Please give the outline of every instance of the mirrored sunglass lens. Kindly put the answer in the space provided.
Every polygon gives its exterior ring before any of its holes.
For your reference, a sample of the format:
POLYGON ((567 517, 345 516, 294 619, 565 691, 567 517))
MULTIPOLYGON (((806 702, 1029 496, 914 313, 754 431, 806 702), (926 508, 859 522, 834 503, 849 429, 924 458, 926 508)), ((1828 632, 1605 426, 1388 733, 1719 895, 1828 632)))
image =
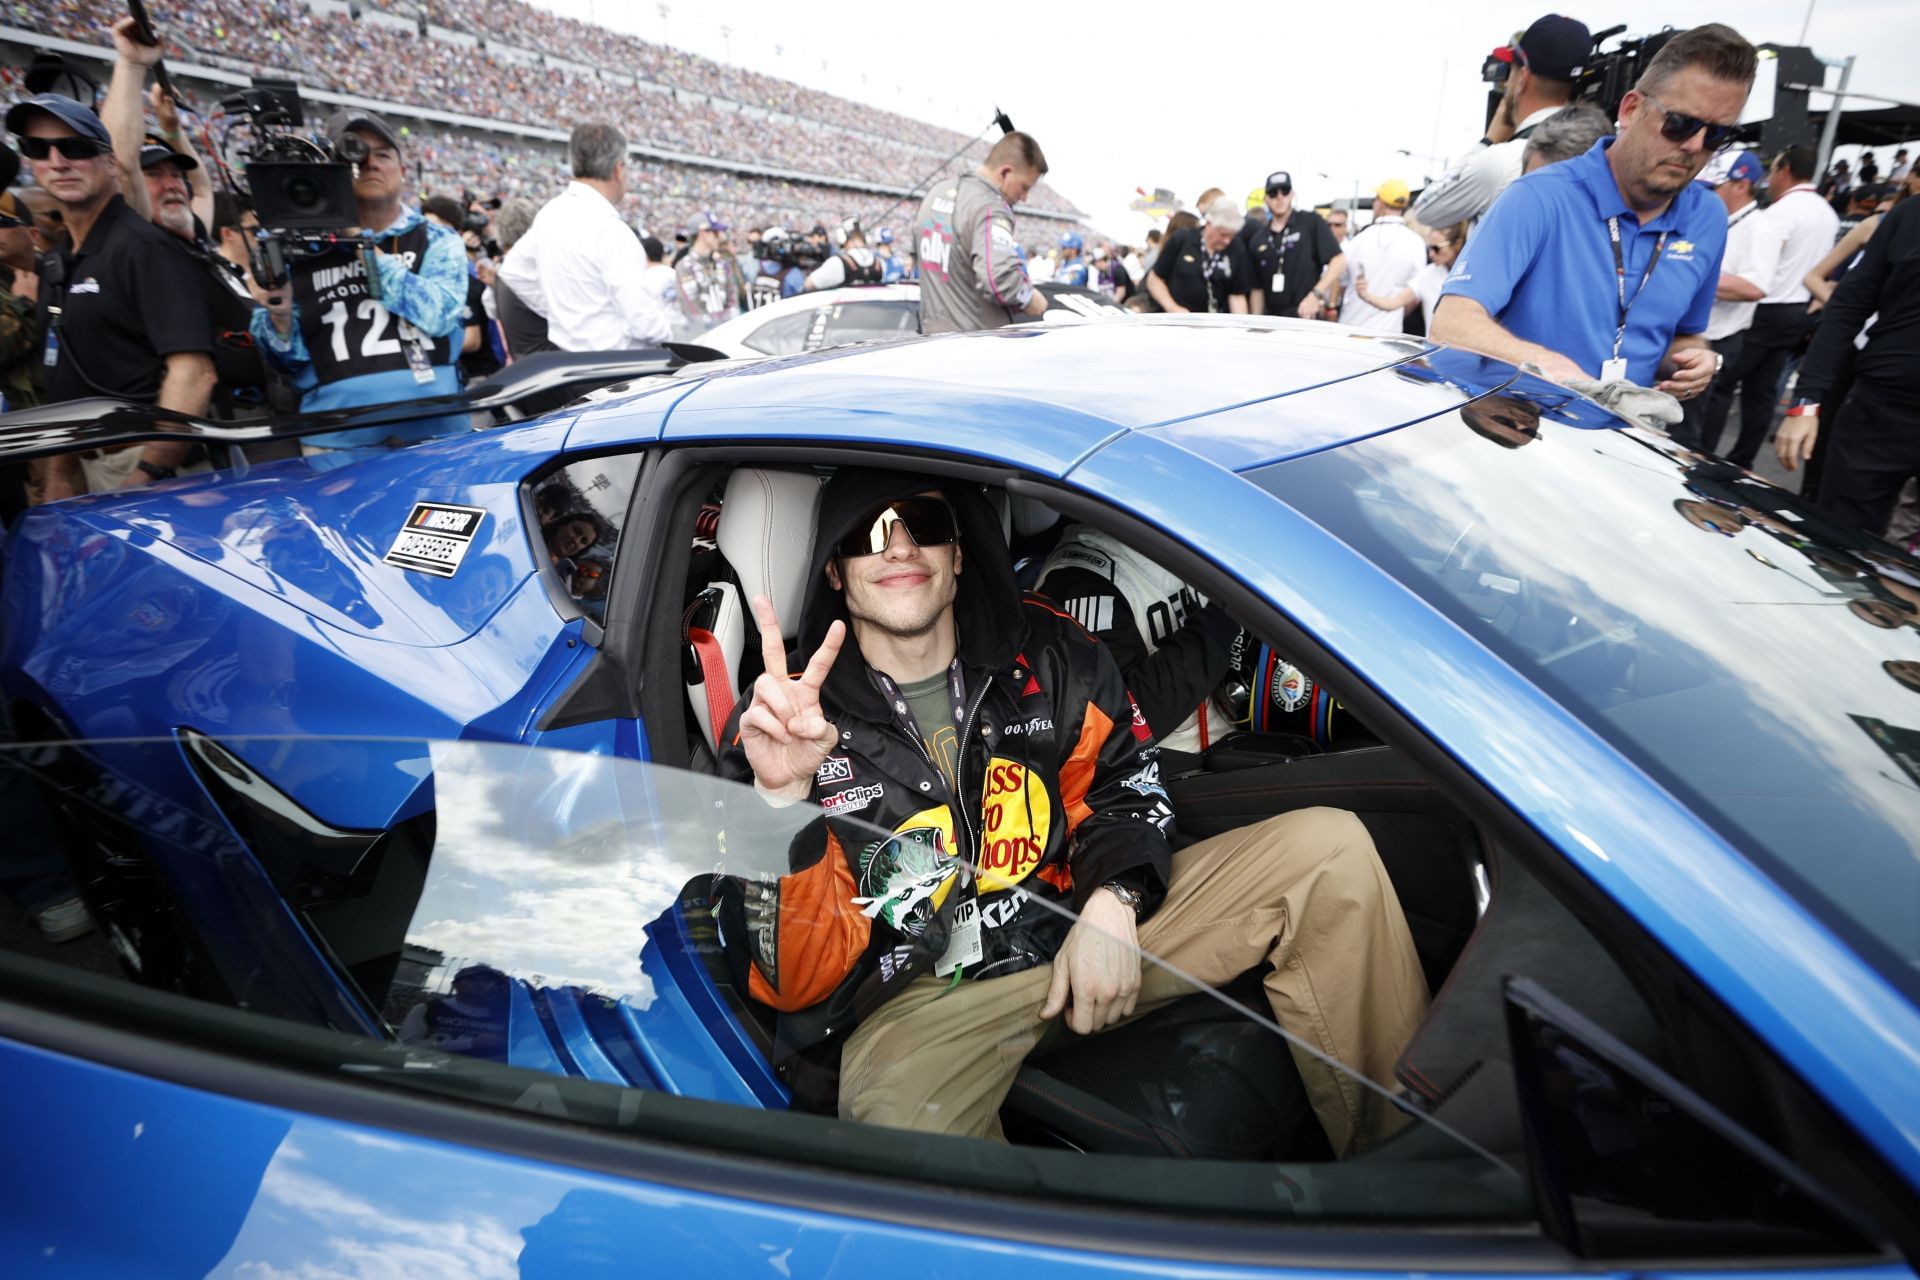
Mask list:
POLYGON ((838 546, 840 555, 851 557, 880 554, 888 550, 895 525, 903 523, 916 546, 925 547, 950 544, 956 540, 957 534, 950 510, 945 503, 933 500, 914 500, 891 504, 877 511, 871 519, 862 521, 838 546))

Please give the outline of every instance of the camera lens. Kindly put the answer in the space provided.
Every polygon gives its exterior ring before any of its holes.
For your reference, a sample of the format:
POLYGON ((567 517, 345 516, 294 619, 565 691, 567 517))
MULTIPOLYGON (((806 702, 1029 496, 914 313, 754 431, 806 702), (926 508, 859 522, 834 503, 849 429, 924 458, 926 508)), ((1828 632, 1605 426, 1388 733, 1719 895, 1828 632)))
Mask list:
POLYGON ((318 184, 306 177, 294 177, 287 181, 284 191, 285 197, 291 207, 302 212, 317 212, 324 203, 324 195, 318 184))
POLYGON ((369 147, 365 140, 357 134, 344 132, 334 146, 334 152, 338 159, 346 163, 357 164, 365 162, 369 155, 369 147))

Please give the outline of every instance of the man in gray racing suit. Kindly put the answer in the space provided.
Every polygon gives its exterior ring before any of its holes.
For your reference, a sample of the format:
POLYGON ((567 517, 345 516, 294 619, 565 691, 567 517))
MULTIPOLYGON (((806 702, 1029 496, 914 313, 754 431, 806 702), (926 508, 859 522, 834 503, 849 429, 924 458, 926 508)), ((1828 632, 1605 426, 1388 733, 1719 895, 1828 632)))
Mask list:
POLYGON ((916 222, 915 237, 921 284, 921 330, 925 334, 1000 328, 1023 316, 1038 316, 1046 310, 1046 299, 1035 291, 1017 251, 1012 206, 1025 199, 1049 167, 1033 137, 1017 131, 1003 135, 977 170, 932 190, 923 202, 916 222))

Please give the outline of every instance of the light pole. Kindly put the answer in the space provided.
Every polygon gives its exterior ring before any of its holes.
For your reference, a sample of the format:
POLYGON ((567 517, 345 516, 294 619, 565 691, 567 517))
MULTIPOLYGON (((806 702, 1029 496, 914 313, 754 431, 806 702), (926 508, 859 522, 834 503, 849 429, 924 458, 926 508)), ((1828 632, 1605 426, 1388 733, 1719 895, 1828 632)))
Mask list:
POLYGON ((670 47, 671 43, 669 22, 669 18, 671 6, 663 0, 655 6, 662 22, 663 38, 663 44, 670 47))
POLYGON ((731 41, 732 29, 730 25, 722 24, 719 29, 723 39, 723 46, 725 50, 725 59, 730 65, 733 61, 731 53, 731 41))

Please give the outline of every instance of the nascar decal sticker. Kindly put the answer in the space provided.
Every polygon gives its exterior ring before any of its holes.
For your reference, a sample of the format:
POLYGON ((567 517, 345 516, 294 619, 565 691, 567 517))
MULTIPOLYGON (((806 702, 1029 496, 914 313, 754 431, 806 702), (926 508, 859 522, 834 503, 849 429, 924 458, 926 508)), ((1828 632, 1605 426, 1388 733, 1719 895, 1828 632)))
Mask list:
POLYGON ((1009 888, 1031 873, 1044 856, 1051 828, 1052 807, 1044 782, 1025 766, 1006 757, 994 756, 989 762, 983 801, 982 847, 979 856, 979 885, 982 893, 1009 888))
POLYGON ((443 577, 452 577, 467 553, 486 516, 485 510, 475 507, 427 502, 415 503, 409 517, 384 559, 386 563, 402 568, 443 577))
POLYGON ((951 815, 945 806, 920 811, 902 822, 892 837, 867 844, 856 859, 858 896, 851 900, 866 916, 882 920, 893 929, 918 938, 950 893, 959 869, 951 815))

